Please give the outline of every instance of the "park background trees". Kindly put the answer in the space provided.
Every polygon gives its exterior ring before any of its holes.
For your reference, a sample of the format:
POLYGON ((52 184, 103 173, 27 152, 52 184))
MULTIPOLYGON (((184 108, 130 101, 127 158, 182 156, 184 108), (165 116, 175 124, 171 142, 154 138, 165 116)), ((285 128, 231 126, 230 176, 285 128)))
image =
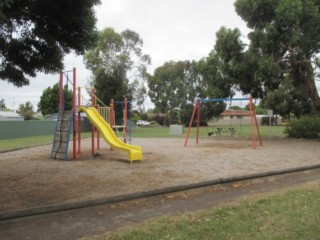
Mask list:
MULTIPOLYGON (((137 106, 141 106, 146 96, 146 91, 145 84, 147 71, 147 67, 151 62, 151 58, 142 52, 143 41, 139 35, 139 34, 131 30, 125 30, 120 33, 118 33, 111 28, 107 28, 99 33, 96 45, 85 53, 84 60, 86 67, 91 70, 92 76, 89 85, 95 88, 95 94, 103 103, 109 105, 111 98, 121 102, 126 97, 129 101, 134 102, 137 106)), ((121 108, 119 108, 117 112, 122 114, 121 108)))
POLYGON ((293 114, 298 117, 320 111, 320 102, 315 83, 316 72, 319 66, 317 55, 319 51, 320 25, 319 2, 314 0, 281 0, 277 1, 247 0, 236 0, 235 9, 251 29, 245 40, 239 29, 228 29, 223 27, 216 33, 217 39, 208 55, 198 61, 190 60, 168 61, 155 69, 154 74, 147 74, 147 68, 151 60, 149 56, 142 53, 143 42, 139 34, 131 30, 126 30, 118 33, 109 27, 99 32, 95 28, 94 6, 99 4, 99 0, 66 1, 53 2, 39 1, 4 0, 0 4, 0 29, 2 33, 0 37, 0 78, 19 86, 28 84, 28 76, 34 76, 37 71, 53 72, 61 70, 63 55, 72 51, 79 54, 86 52, 84 57, 86 65, 92 72, 91 86, 95 87, 97 96, 108 105, 110 98, 119 99, 126 97, 135 102, 140 109, 147 93, 146 80, 148 80, 149 96, 155 105, 156 111, 172 113, 176 114, 178 110, 183 113, 187 112, 196 97, 233 97, 236 93, 249 94, 260 100, 263 105, 282 115, 293 114))
POLYGON ((166 63, 154 70, 154 75, 149 74, 148 78, 149 96, 151 100, 155 105, 155 111, 158 112, 167 114, 168 120, 168 124, 181 124, 181 121, 185 122, 186 119, 190 116, 195 97, 200 97, 205 95, 205 90, 207 86, 199 72, 197 62, 193 61, 183 61, 175 62, 171 61, 166 63))
MULTIPOLYGON (((319 31, 320 21, 319 2, 310 0, 289 0, 273 1, 251 0, 236 0, 235 5, 236 11, 252 30, 248 35, 247 41, 244 41, 238 29, 227 29, 223 27, 216 33, 217 39, 213 54, 222 64, 220 69, 226 79, 225 83, 233 85, 234 89, 246 94, 251 94, 254 98, 263 99, 268 98, 266 107, 273 107, 273 104, 267 105, 270 103, 271 95, 276 95, 280 87, 284 92, 289 91, 293 102, 299 102, 303 101, 304 110, 296 111, 298 117, 304 112, 310 114, 312 106, 320 113, 320 101, 315 82, 315 71, 319 67, 317 55, 320 49, 319 41, 320 37, 319 31), (285 78, 289 79, 286 83, 285 78), (290 82, 291 87, 287 86, 290 82), (306 106, 309 102, 310 106, 306 106)), ((280 104, 283 99, 279 99, 278 104, 280 104)))
MULTIPOLYGON (((38 105, 38 108, 41 112, 43 116, 50 114, 57 113, 59 112, 59 84, 57 83, 52 86, 53 87, 48 87, 48 88, 44 90, 42 96, 40 97, 40 101, 38 105)), ((72 92, 68 87, 66 84, 63 89, 65 110, 69 110, 72 109, 72 92)))

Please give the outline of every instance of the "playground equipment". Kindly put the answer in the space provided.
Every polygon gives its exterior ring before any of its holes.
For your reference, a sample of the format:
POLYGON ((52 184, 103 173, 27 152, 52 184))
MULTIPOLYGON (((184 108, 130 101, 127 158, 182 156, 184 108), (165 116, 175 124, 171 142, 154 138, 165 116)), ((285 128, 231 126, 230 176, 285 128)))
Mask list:
POLYGON ((111 146, 117 149, 124 151, 128 153, 128 160, 131 162, 137 160, 141 160, 142 158, 142 151, 140 147, 127 144, 121 141, 118 137, 114 132, 111 127, 101 116, 98 112, 96 108, 91 107, 87 108, 83 107, 79 107, 78 111, 82 112, 86 113, 86 114, 91 122, 98 128, 106 142, 111 146))
MULTIPOLYGON (((185 143, 184 146, 187 146, 188 141, 190 134, 191 128, 196 114, 197 112, 197 119, 196 121, 197 123, 196 142, 198 145, 199 141, 199 134, 200 120, 201 103, 215 102, 238 101, 249 101, 250 111, 251 128, 252 136, 252 146, 255 150, 256 146, 255 126, 256 126, 256 128, 260 144, 261 147, 262 145, 262 141, 260 133, 259 127, 256 116, 254 105, 252 99, 251 95, 250 97, 246 98, 225 98, 203 99, 196 99, 193 110, 189 125, 188 131, 185 139, 185 143)), ((229 127, 229 130, 232 136, 235 132, 234 129, 229 127)), ((222 128, 217 128, 216 134, 221 134, 222 128)), ((207 133, 210 134, 211 136, 211 133, 207 133)))
MULTIPOLYGON (((142 159, 142 150, 139 146, 134 146, 121 142, 112 130, 112 126, 114 125, 114 111, 113 104, 109 107, 103 104, 103 102, 95 96, 93 87, 91 90, 91 107, 87 108, 83 106, 81 91, 81 87, 78 87, 78 93, 77 95, 76 76, 76 69, 74 68, 70 71, 60 72, 59 89, 59 114, 54 139, 51 155, 51 158, 67 160, 68 148, 71 130, 73 134, 73 159, 77 159, 77 154, 81 154, 81 118, 80 113, 83 112, 87 115, 92 124, 92 155, 95 156, 95 132, 97 132, 97 149, 100 149, 100 132, 104 139, 111 147, 128 153, 128 159, 130 162, 142 159), (72 110, 65 110, 63 87, 64 79, 73 86, 72 101, 72 110), (73 78, 69 79, 68 73, 72 72, 73 78), (100 107, 97 103, 99 101, 103 107, 100 107), (103 113, 102 117, 99 112, 103 113)), ((124 113, 127 113, 127 101, 125 100, 126 104, 124 113)), ((127 124, 128 117, 124 115, 124 120, 127 124)), ((127 135, 127 125, 125 126, 125 132, 127 135)))
POLYGON ((230 136, 241 135, 242 131, 242 121, 244 117, 250 116, 250 111, 242 110, 241 108, 243 99, 241 97, 240 102, 240 109, 231 108, 232 104, 235 99, 229 100, 229 108, 221 112, 228 104, 219 104, 226 102, 224 101, 218 102, 213 108, 213 117, 208 115, 208 106, 203 104, 202 106, 206 111, 206 118, 207 132, 208 136, 220 136, 225 133, 230 136), (209 126, 209 119, 211 122, 211 126, 209 126), (229 116, 229 120, 225 119, 229 116), (220 110, 216 111, 220 108, 220 110))
POLYGON ((123 134, 123 141, 126 143, 131 143, 131 127, 129 123, 130 116, 129 113, 129 105, 131 104, 125 97, 124 101, 115 101, 112 99, 111 98, 111 103, 110 105, 112 114, 110 124, 111 126, 115 131, 118 137, 121 135, 118 133, 122 132, 123 134), (115 105, 118 104, 121 106, 121 107, 123 119, 122 120, 122 125, 116 125, 115 112, 115 105))

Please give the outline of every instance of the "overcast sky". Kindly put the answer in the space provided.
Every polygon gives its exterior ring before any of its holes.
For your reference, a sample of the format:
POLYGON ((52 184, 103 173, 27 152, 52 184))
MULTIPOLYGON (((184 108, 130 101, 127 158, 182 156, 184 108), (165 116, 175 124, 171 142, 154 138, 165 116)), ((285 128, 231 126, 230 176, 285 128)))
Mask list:
MULTIPOLYGON (((245 37, 248 32, 245 24, 235 12, 233 4, 235 0, 102 0, 102 4, 96 8, 97 26, 99 30, 109 27, 113 27, 117 33, 127 29, 137 32, 144 41, 143 52, 151 56, 152 64, 147 71, 152 73, 155 68, 170 60, 198 60, 206 56, 213 48, 215 41, 215 34, 221 26, 231 28, 238 27, 245 37)), ((57 83, 59 78, 59 74, 51 75, 46 75, 40 72, 35 79, 31 79, 30 86, 19 88, 14 87, 6 82, 0 80, 0 86, 1 92, 0 97, 5 99, 6 106, 13 109, 17 109, 20 104, 30 100, 35 108, 35 110, 44 89, 57 83)), ((67 55, 64 61, 66 70, 70 70, 74 67, 77 67, 77 77, 78 85, 85 86, 90 77, 90 72, 85 69, 82 56, 67 55)))

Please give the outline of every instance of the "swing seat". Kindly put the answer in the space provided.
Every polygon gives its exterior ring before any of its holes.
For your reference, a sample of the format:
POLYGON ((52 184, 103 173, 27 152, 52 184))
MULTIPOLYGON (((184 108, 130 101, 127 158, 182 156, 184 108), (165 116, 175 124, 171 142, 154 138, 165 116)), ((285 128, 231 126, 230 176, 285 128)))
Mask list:
POLYGON ((208 132, 208 135, 209 137, 215 133, 213 132, 208 132))
POLYGON ((236 132, 236 131, 235 129, 231 127, 227 129, 225 129, 221 127, 220 127, 216 129, 218 130, 216 132, 215 130, 215 135, 217 136, 221 136, 222 133, 230 133, 232 137, 233 136, 234 136, 236 132))
POLYGON ((234 136, 236 132, 237 131, 233 128, 229 128, 229 130, 231 134, 231 136, 234 136))

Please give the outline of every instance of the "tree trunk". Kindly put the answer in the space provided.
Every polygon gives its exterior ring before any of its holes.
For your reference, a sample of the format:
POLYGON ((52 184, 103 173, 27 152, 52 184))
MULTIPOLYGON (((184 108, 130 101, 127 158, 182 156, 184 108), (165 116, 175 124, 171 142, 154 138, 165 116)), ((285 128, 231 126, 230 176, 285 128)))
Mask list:
POLYGON ((306 63, 306 64, 302 66, 302 69, 300 68, 299 74, 305 83, 309 91, 311 100, 319 115, 320 113, 320 99, 315 82, 313 68, 311 64, 312 63, 306 63))

